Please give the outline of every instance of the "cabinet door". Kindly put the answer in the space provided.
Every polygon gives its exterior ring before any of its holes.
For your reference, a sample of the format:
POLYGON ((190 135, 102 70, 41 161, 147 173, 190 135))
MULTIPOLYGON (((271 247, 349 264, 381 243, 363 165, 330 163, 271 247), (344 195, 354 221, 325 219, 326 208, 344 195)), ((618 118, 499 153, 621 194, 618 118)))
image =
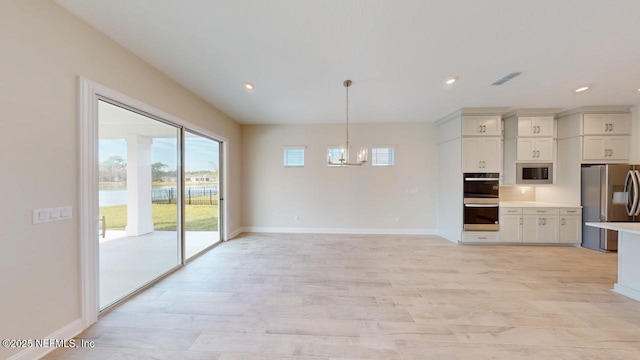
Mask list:
POLYGON ((502 141, 500 137, 488 137, 481 139, 479 153, 479 158, 483 172, 502 172, 502 141))
POLYGON ((538 220, 538 216, 532 215, 523 215, 523 220, 521 237, 523 242, 536 242, 538 229, 538 225, 537 224, 538 220))
POLYGON ((553 137, 553 120, 553 116, 541 116, 537 117, 518 117, 518 132, 517 136, 534 137, 553 137))
POLYGON ((623 161, 629 158, 629 136, 583 136, 583 160, 588 161, 623 161))
POLYGON ((479 135, 484 136, 501 136, 501 116, 462 116, 462 136, 475 136, 479 135))
POLYGON ((463 172, 482 172, 481 168, 481 164, 479 158, 480 142, 480 138, 462 138, 462 168, 463 172))
POLYGON ((560 219, 559 230, 559 243, 581 243, 582 239, 581 235, 582 229, 582 217, 578 215, 561 215, 560 219))
POLYGON ((553 138, 539 138, 535 140, 534 150, 536 155, 535 159, 536 161, 553 162, 553 148, 554 142, 553 138))
POLYGON ((612 160, 625 160, 629 158, 629 137, 624 137, 617 136, 613 137, 606 137, 604 140, 604 148, 605 158, 612 160))
POLYGON ((537 131, 535 135, 543 137, 554 137, 554 116, 542 116, 540 117, 535 117, 534 124, 534 130, 537 131))
POLYGON ((630 114, 583 114, 583 131, 584 135, 623 135, 630 134, 630 114))
POLYGON ((522 242, 521 225, 522 219, 522 215, 503 215, 500 219, 500 242, 522 242))
POLYGON ((536 156, 535 147, 535 138, 517 138, 517 161, 535 161, 535 154, 536 156))
POLYGON ((553 161, 553 138, 519 138, 517 140, 517 161, 540 161, 549 162, 553 161))
POLYGON ((539 217, 540 223, 538 227, 537 242, 546 243, 558 243, 558 215, 552 216, 539 217))

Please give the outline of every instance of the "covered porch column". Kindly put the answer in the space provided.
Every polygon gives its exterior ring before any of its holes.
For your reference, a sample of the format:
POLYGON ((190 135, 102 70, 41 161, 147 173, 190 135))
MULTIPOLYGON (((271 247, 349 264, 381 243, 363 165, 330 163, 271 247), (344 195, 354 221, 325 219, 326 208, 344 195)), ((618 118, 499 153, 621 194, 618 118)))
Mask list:
POLYGON ((152 189, 151 144, 154 141, 151 138, 134 134, 126 136, 127 150, 127 217, 126 236, 138 236, 153 232, 152 207, 151 195, 152 189))

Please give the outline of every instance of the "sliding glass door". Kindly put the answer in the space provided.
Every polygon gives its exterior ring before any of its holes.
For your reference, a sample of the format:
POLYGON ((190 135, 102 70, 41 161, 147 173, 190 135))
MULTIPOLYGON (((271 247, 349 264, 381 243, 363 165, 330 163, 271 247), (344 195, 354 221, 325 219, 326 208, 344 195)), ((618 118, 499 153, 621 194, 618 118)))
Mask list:
POLYGON ((99 203, 99 306, 101 310, 115 303, 180 265, 182 261, 180 234, 180 201, 181 197, 180 156, 181 128, 118 105, 100 99, 98 103, 99 203))
POLYGON ((188 259, 208 248, 220 240, 219 222, 220 166, 220 146, 219 142, 190 131, 184 131, 184 216, 185 254, 188 259))

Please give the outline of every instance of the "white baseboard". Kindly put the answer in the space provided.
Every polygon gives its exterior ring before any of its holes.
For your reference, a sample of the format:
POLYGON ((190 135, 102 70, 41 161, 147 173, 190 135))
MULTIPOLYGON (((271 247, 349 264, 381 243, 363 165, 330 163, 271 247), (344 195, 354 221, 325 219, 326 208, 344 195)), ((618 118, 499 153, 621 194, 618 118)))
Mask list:
MULTIPOLYGON (((71 339, 83 331, 82 323, 82 319, 78 319, 49 335, 42 338, 45 339, 54 339, 67 340, 71 339)), ((56 349, 55 347, 45 348, 41 348, 31 347, 20 352, 12 356, 7 360, 28 360, 39 359, 41 358, 50 352, 56 349)))
POLYGON ((382 229, 360 228, 293 228, 271 227, 243 227, 240 232, 261 233, 288 233, 311 234, 351 234, 374 235, 437 235, 436 229, 382 229))
POLYGON ((455 235, 453 234, 449 234, 441 232, 438 232, 435 234, 447 240, 457 244, 460 243, 460 234, 455 235))
POLYGON ((230 233, 228 233, 227 238, 226 240, 230 240, 234 238, 243 232, 245 232, 244 229, 245 228, 239 228, 230 233))
POLYGON ((640 301, 640 291, 637 290, 618 283, 616 283, 615 285, 614 283, 613 291, 617 293, 628 297, 635 300, 640 301))

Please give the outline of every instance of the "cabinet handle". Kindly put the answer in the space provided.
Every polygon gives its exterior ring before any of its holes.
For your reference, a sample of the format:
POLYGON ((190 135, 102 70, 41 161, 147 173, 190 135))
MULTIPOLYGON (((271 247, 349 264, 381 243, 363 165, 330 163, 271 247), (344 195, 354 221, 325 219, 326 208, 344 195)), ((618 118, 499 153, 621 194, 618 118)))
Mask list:
POLYGON ((546 218, 543 218, 542 221, 543 221, 543 225, 546 225, 546 218))
POLYGON ((519 225, 523 225, 523 219, 521 218, 519 218, 519 225))
POLYGON ((485 240, 488 238, 486 237, 481 237, 483 236, 479 237, 478 238, 478 239, 485 240))
POLYGON ((608 132, 609 127, 607 126, 610 124, 604 124, 604 131, 607 132, 608 132))
POLYGON ((613 131, 613 125, 611 122, 609 125, 609 131, 613 131))
POLYGON ((562 218, 561 221, 561 225, 564 226, 566 222, 565 218, 562 218))

